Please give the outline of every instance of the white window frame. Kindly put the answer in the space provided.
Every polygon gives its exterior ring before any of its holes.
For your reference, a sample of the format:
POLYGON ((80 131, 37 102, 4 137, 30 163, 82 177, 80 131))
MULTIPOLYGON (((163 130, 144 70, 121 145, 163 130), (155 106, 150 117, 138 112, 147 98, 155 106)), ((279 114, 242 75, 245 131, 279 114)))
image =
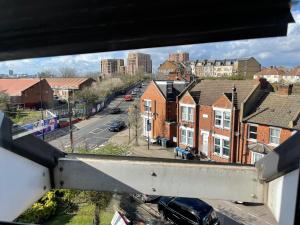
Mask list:
POLYGON ((225 136, 219 135, 214 135, 214 144, 213 148, 214 150, 214 154, 224 158, 229 158, 231 150, 230 149, 230 138, 229 138, 225 136), (224 141, 228 141, 229 142, 228 151, 229 149, 229 154, 227 155, 224 154, 224 141), (218 139, 220 139, 220 145, 217 146, 220 146, 220 153, 216 152, 215 149, 216 144, 215 140, 218 139))
POLYGON ((256 129, 256 132, 252 132, 250 131, 250 127, 256 127, 258 130, 258 125, 256 124, 248 124, 248 127, 247 132, 248 130, 247 138, 248 140, 253 142, 257 142, 257 136, 258 132, 256 129), (256 135, 256 139, 250 138, 250 133, 255 133, 256 135))
POLYGON ((180 128, 180 143, 191 147, 194 147, 194 129, 182 126, 180 128), (184 130, 185 134, 184 139, 182 133, 184 130))
POLYGON ((255 164, 258 160, 253 160, 255 159, 255 155, 260 156, 262 157, 260 159, 264 157, 266 155, 264 154, 251 151, 251 164, 255 164))
POLYGON ((271 145, 278 146, 280 143, 281 129, 282 128, 273 127, 269 127, 269 145, 271 145), (275 130, 279 131, 279 137, 273 136, 271 136, 271 130, 275 130), (278 143, 271 142, 271 138, 273 137, 274 138, 278 138, 278 143))
POLYGON ((151 106, 152 100, 146 99, 144 99, 144 111, 147 112, 151 112, 151 106))
POLYGON ((230 130, 231 127, 231 109, 227 109, 215 107, 213 107, 214 115, 214 126, 218 128, 229 130, 230 130), (216 119, 217 113, 218 111, 221 115, 221 119, 220 117, 221 123, 222 124, 218 125, 216 123, 216 119), (225 113, 229 113, 229 117, 230 119, 225 119, 225 113), (225 122, 223 121, 229 121, 229 127, 225 126, 225 122))
POLYGON ((185 106, 181 105, 181 120, 187 122, 193 122, 194 120, 194 111, 192 107, 185 106))

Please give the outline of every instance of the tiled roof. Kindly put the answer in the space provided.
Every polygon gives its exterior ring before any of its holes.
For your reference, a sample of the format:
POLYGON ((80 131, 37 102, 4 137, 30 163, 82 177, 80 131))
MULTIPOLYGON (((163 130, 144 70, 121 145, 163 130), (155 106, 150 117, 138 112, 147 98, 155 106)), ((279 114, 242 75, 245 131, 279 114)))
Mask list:
POLYGON ((299 68, 295 68, 289 71, 288 75, 300 76, 300 68, 298 67, 299 68))
POLYGON ((241 106, 240 105, 250 94, 258 84, 257 81, 247 80, 203 80, 197 84, 189 91, 194 98, 195 102, 200 104, 201 105, 211 105, 221 96, 226 93, 231 93, 234 86, 236 87, 237 97, 237 104, 239 108, 241 106))
POLYGON ((281 68, 271 67, 269 68, 264 68, 259 72, 254 75, 257 75, 259 76, 264 75, 283 75, 287 74, 287 71, 281 68))
POLYGON ((276 93, 270 93, 258 107, 257 107, 255 112, 245 118, 245 121, 252 123, 261 124, 272 126, 285 128, 296 129, 300 130, 300 95, 280 95, 276 93))
POLYGON ((51 88, 64 89, 79 89, 79 86, 83 83, 92 78, 77 77, 73 77, 71 78, 45 78, 51 87, 51 88))
POLYGON ((3 92, 4 92, 11 96, 21 96, 21 92, 25 90, 39 82, 39 79, 0 79, 0 91, 3 92))

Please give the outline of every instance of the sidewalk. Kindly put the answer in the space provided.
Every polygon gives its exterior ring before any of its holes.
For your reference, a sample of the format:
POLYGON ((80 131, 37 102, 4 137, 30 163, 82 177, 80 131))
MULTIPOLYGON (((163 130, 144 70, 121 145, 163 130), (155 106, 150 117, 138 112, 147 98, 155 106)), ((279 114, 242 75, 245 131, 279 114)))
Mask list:
POLYGON ((148 151, 148 145, 146 141, 143 137, 140 136, 138 140, 138 146, 135 146, 135 139, 133 134, 134 130, 131 130, 131 140, 129 144, 129 135, 128 137, 129 132, 128 129, 126 129, 116 134, 108 140, 108 143, 116 144, 121 145, 129 145, 129 150, 132 156, 141 156, 145 157, 162 158, 170 158, 174 159, 173 147, 167 148, 162 148, 161 146, 157 145, 150 144, 149 149, 148 151))

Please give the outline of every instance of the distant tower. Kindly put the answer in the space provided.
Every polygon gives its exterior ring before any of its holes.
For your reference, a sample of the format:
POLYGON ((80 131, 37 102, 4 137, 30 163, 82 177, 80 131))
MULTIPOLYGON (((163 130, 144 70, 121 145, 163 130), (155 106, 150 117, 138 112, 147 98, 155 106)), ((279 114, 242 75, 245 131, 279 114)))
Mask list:
POLYGON ((13 70, 9 70, 9 76, 10 76, 14 75, 13 70))

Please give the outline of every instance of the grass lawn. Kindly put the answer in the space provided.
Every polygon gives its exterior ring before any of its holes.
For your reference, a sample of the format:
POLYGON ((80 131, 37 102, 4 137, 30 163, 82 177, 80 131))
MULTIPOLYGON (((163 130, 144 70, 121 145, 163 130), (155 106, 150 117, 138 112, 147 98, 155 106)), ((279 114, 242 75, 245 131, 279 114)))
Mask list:
POLYGON ((21 110, 16 116, 11 118, 13 122, 13 123, 21 125, 26 124, 37 121, 41 119, 41 111, 31 110, 21 110))
MULTIPOLYGON (((93 205, 88 204, 81 207, 79 209, 76 215, 73 215, 59 214, 48 221, 45 225, 78 225, 93 224, 94 209, 93 205)), ((109 212, 101 211, 100 216, 101 225, 110 225, 110 223, 114 213, 113 212, 109 212)))

